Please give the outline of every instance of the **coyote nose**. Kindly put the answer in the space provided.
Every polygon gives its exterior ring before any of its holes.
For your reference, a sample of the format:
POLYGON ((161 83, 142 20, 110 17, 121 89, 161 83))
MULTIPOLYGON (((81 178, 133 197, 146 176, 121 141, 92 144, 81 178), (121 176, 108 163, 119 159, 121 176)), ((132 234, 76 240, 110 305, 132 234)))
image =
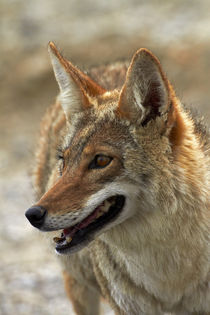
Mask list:
POLYGON ((25 213, 25 215, 29 221, 34 227, 39 228, 41 227, 44 221, 45 216, 47 211, 42 207, 38 206, 36 206, 29 208, 25 213))

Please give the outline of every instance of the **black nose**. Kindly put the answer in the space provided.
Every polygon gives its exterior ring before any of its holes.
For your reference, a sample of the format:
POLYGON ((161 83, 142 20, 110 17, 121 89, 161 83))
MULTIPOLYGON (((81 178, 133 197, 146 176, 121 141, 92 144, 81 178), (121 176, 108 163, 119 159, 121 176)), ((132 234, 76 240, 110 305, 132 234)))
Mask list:
POLYGON ((47 211, 42 207, 38 206, 36 206, 29 208, 25 213, 25 215, 29 221, 34 227, 39 228, 41 227, 44 222, 44 219, 47 211))

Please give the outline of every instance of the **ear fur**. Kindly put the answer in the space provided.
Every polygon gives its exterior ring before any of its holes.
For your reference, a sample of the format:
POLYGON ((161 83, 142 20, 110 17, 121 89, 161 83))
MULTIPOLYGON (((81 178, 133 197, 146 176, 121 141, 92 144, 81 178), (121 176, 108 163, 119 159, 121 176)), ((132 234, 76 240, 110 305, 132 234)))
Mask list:
POLYGON ((101 87, 97 84, 90 78, 81 71, 72 65, 69 61, 64 58, 58 50, 53 42, 48 43, 48 51, 50 55, 52 64, 56 79, 58 83, 60 90, 60 101, 67 118, 69 119, 72 114, 79 112, 91 106, 89 101, 88 96, 93 97, 102 94, 107 91, 101 87))
POLYGON ((119 114, 136 121, 137 120, 141 122, 144 126, 149 121, 160 115, 168 110, 170 103, 170 85, 165 75, 157 58, 150 52, 146 49, 142 48, 136 52, 128 69, 125 83, 121 91, 120 99, 118 109, 119 114))

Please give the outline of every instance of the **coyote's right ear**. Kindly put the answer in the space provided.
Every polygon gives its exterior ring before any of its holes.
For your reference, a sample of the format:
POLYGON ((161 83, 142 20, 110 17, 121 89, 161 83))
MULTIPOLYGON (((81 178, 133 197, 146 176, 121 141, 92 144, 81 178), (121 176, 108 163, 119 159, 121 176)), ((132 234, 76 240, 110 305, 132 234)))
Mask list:
POLYGON ((49 42, 48 49, 53 67, 54 73, 60 89, 60 101, 67 118, 68 119, 75 113, 81 112, 82 110, 86 109, 91 106, 88 96, 93 97, 102 94, 106 91, 89 77, 81 71, 72 65, 69 61, 64 58, 58 50, 53 42, 49 42))
POLYGON ((132 120, 137 120, 144 124, 155 118, 168 110, 170 103, 172 89, 160 66, 158 59, 150 52, 146 49, 141 49, 136 52, 128 69, 125 83, 122 89, 118 109, 118 113, 122 116, 124 116, 132 120))

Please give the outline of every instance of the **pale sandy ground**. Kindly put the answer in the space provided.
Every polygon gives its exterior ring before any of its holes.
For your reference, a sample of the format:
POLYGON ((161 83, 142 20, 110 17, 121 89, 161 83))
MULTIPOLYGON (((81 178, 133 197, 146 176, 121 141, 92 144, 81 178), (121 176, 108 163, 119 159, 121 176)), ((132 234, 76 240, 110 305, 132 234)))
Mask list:
MULTIPOLYGON (((125 57, 131 57, 134 51, 142 46, 152 49, 160 58, 181 99, 199 110, 209 123, 210 75, 210 23, 209 14, 210 4, 208 0, 200 1, 124 1, 116 0, 111 2, 105 1, 49 1, 3 0, 0 6, 0 36, 1 40, 0 55, 0 201, 0 314, 5 315, 61 315, 73 314, 70 303, 66 299, 60 275, 60 270, 54 254, 47 246, 44 238, 29 225, 24 216, 24 212, 34 201, 30 172, 33 165, 39 122, 47 106, 54 100, 57 90, 46 52, 46 45, 49 40, 55 40, 71 60, 84 67, 105 61, 125 57)), ((112 314, 107 308, 106 314, 112 314)))

